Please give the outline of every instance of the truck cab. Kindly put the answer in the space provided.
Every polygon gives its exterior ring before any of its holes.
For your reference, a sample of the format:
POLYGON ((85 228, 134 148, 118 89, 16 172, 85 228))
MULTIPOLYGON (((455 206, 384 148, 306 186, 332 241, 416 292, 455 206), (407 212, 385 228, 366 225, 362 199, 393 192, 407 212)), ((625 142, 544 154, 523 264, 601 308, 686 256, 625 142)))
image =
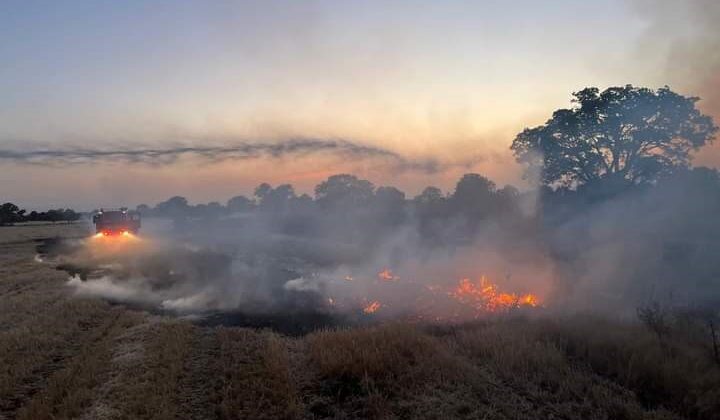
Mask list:
POLYGON ((141 225, 141 220, 140 213, 134 211, 130 211, 126 208, 110 209, 109 210, 101 209, 93 216, 93 222, 96 228, 96 233, 104 236, 119 235, 137 234, 141 225))

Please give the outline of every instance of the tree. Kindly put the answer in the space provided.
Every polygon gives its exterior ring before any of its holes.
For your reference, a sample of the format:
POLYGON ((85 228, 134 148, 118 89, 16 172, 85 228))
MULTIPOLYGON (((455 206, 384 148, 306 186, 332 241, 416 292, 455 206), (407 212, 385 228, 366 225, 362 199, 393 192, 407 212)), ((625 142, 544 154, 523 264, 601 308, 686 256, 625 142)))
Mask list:
POLYGON ((53 223, 63 220, 63 216, 64 210, 62 209, 51 209, 47 211, 45 220, 47 220, 53 223))
POLYGON ((289 184, 283 184, 274 188, 267 183, 263 183, 255 189, 255 195, 258 199, 258 207, 263 210, 273 211, 277 212, 286 210, 292 200, 296 197, 294 187, 289 184))
POLYGON ((80 219, 80 214, 71 209, 67 208, 69 209, 64 209, 62 212, 62 220, 69 222, 74 221, 76 221, 80 219))
POLYGON ((368 203, 372 199, 374 192, 374 185, 369 181, 360 179, 353 175, 345 174, 338 174, 330 177, 315 187, 315 194, 317 202, 321 205, 327 207, 339 204, 354 207, 368 203))
POLYGON ((244 196, 241 195, 230 198, 228 201, 226 207, 230 213, 246 212, 252 210, 253 206, 253 202, 248 198, 244 196))
POLYGON ((375 210, 377 213, 376 217, 378 222, 390 225, 398 225, 405 219, 406 209, 405 193, 394 187, 378 187, 375 193, 375 210))
POLYGON ((656 335, 661 345, 664 346, 665 341, 665 337, 670 331, 670 327, 669 314, 666 309, 661 306, 658 302, 652 301, 646 305, 636 308, 638 318, 646 327, 648 329, 656 335))
POLYGON ((455 191, 451 197, 451 203, 456 213, 463 214, 471 218, 483 218, 487 216, 492 212, 495 202, 496 185, 492 181, 485 177, 478 174, 470 173, 464 175, 457 183, 455 191))
POLYGON ((679 321, 683 322, 681 328, 685 331, 700 327, 700 331, 705 337, 705 345, 709 347, 713 358, 718 365, 720 365, 720 311, 716 302, 708 302, 706 303, 679 310, 675 314, 679 321))
POLYGON ((218 201, 214 201, 208 203, 205 209, 204 217, 216 219, 222 216, 225 211, 225 207, 223 207, 218 201))
POLYGON ((214 201, 206 204, 198 204, 190 207, 188 215, 198 218, 207 219, 211 219, 211 220, 220 218, 225 211, 225 207, 224 207, 218 202, 214 201))
POLYGON ((256 187, 254 191, 254 196, 258 198, 259 201, 263 201, 261 200, 272 191, 272 186, 267 183, 263 183, 256 187))
POLYGON ((507 185, 502 188, 497 190, 495 194, 497 205, 497 209, 499 215, 507 217, 510 216, 516 216, 520 210, 520 193, 518 189, 511 185, 507 185))
POLYGON ((427 219, 446 217, 447 215, 447 200, 440 189, 436 187, 430 186, 424 189, 421 194, 414 197, 412 203, 415 214, 420 220, 422 225, 427 219))
POLYGON ((445 199, 441 190, 437 187, 429 186, 424 189, 421 194, 415 196, 413 200, 417 204, 427 204, 440 202, 445 199))
POLYGON ((534 128, 527 128, 514 139, 511 148, 518 162, 528 165, 528 174, 537 173, 542 183, 553 188, 560 187, 574 188, 580 185, 610 180, 626 184, 652 183, 659 177, 689 165, 690 152, 713 141, 717 129, 711 117, 702 114, 695 106, 699 98, 682 96, 665 87, 655 90, 627 85, 623 87, 612 87, 600 92, 598 88, 588 88, 573 94, 575 107, 557 110, 545 124, 534 128))
POLYGON ((166 201, 156 204, 155 210, 160 217, 181 218, 187 216, 189 212, 190 208, 188 201, 185 197, 179 196, 174 196, 166 201))
POLYGON ((152 209, 146 204, 140 204, 136 206, 136 211, 139 213, 143 216, 150 216, 152 213, 152 209))
POLYGON ((0 225, 14 223, 22 221, 24 217, 25 210, 20 210, 18 206, 10 202, 0 205, 0 225))
POLYGON ((378 202, 383 204, 387 203, 391 205, 400 205, 404 204, 405 200, 405 193, 394 187, 378 187, 375 193, 376 198, 378 202))

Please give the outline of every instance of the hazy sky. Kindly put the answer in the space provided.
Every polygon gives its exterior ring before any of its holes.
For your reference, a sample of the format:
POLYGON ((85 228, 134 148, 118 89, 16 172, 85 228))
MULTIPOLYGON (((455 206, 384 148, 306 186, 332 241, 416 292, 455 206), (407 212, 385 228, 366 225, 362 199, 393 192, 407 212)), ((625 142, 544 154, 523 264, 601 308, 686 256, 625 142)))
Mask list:
MULTIPOLYGON (((358 145, 382 149, 409 161, 435 161, 434 170, 399 168, 386 160, 319 152, 215 161, 187 156, 171 164, 112 162, 45 164, 0 160, 0 201, 14 201, 26 207, 74 206, 83 208, 158 201, 179 193, 194 201, 223 200, 239 193, 248 193, 261 181, 292 182, 303 192, 331 173, 354 172, 380 184, 394 184, 412 193, 431 183, 448 190, 462 172, 479 171, 501 183, 519 183, 521 172, 507 150, 515 134, 524 127, 540 124, 557 108, 569 106, 570 93, 584 87, 632 84, 657 87, 667 84, 681 93, 707 97, 704 110, 720 110, 717 91, 709 88, 718 78, 717 32, 718 3, 711 0, 500 1, 62 1, 3 0, 0 4, 0 151, 91 149, 170 148, 178 146, 222 146, 245 142, 277 143, 292 139, 343 139, 358 145)), ((720 163, 720 155, 709 149, 698 160, 704 164, 720 163)))

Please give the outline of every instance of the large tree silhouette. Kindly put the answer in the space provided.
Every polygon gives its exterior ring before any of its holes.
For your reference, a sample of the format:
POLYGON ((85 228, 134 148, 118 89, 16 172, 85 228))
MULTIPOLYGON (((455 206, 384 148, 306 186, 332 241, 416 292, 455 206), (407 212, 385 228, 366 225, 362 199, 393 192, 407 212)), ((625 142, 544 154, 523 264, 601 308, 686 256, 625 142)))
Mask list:
POLYGON ((655 181, 660 176, 689 165, 690 152, 712 141, 717 130, 711 117, 702 114, 695 106, 699 98, 682 96, 665 87, 656 90, 628 85, 623 87, 612 87, 600 92, 598 88, 588 88, 573 94, 573 108, 556 110, 551 119, 541 126, 526 129, 516 136, 511 147, 518 161, 528 166, 528 173, 537 174, 543 184, 553 187, 574 187, 607 179, 635 184, 655 181))

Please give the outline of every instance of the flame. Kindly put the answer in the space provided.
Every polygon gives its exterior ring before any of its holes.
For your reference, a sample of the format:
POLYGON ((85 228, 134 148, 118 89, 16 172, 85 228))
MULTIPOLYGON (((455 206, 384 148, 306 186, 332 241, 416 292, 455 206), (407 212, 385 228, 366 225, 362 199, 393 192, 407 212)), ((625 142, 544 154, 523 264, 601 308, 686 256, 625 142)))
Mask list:
POLYGON ((369 303, 363 308, 363 312, 366 314, 371 314, 376 312, 381 307, 381 303, 376 300, 369 303))
POLYGON ((538 297, 533 294, 521 294, 501 292, 496 284, 492 283, 483 275, 479 281, 474 282, 467 278, 461 279, 456 288, 449 295, 463 303, 472 306, 477 309, 491 312, 495 312, 512 308, 524 306, 534 307, 538 306, 540 302, 538 297))
MULTIPOLYGON (((351 307, 360 308, 365 315, 376 314, 379 310, 385 316, 387 311, 412 319, 439 322, 445 321, 452 322, 472 317, 476 318, 493 313, 501 313, 517 308, 532 308, 542 306, 543 302, 536 294, 504 290, 501 286, 490 281, 487 277, 483 276, 476 279, 462 278, 458 281, 445 282, 441 281, 422 285, 410 278, 401 283, 396 283, 400 278, 389 268, 383 268, 377 275, 372 287, 393 290, 393 294, 386 296, 387 300, 380 301, 370 298, 383 296, 381 290, 373 290, 373 294, 365 294, 371 289, 366 289, 353 297, 351 307), (400 290, 402 294, 395 293, 400 290)), ((343 302, 336 296, 325 295, 329 307, 340 308, 343 302)), ((373 282, 372 277, 359 277, 355 279, 347 274, 343 279, 348 282, 355 281, 363 283, 373 282)))
POLYGON ((386 268, 384 270, 378 273, 378 278, 384 281, 398 281, 399 277, 394 275, 392 271, 390 269, 386 268))

